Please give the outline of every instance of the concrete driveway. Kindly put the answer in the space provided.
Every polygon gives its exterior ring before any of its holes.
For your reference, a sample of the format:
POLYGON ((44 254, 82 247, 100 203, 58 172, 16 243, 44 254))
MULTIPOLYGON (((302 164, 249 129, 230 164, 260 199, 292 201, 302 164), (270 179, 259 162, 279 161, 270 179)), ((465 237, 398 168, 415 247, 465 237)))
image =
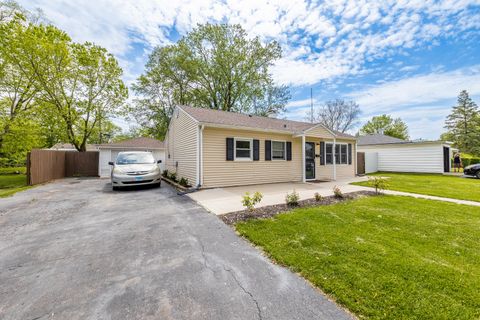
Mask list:
POLYGON ((168 185, 158 189, 112 192, 106 181, 98 179, 68 179, 31 189, 0 201, 0 319, 236 319, 350 319, 349 315, 298 276, 270 262, 226 225, 185 196, 177 196, 168 185))
POLYGON ((369 180, 368 177, 363 177, 356 177, 334 181, 325 182, 289 183, 282 183, 262 184, 246 186, 208 189, 189 194, 189 197, 197 202, 206 209, 215 214, 220 215, 245 209, 242 204, 242 199, 246 192, 252 194, 257 191, 263 193, 263 199, 256 207, 279 204, 285 203, 285 197, 287 193, 292 193, 294 189, 299 195, 301 200, 313 198, 316 191, 323 196, 329 196, 333 195, 333 188, 337 186, 345 193, 372 189, 353 185, 349 183, 369 180))

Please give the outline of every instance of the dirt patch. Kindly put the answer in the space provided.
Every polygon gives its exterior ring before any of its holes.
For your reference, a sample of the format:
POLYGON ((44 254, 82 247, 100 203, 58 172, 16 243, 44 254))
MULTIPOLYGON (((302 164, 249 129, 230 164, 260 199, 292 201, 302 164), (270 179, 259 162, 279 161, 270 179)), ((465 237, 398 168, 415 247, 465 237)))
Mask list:
POLYGON ((290 206, 283 204, 272 205, 254 209, 253 211, 243 210, 230 213, 219 216, 222 221, 228 225, 232 225, 240 221, 245 221, 250 219, 269 218, 281 213, 289 211, 293 209, 329 205, 339 203, 345 201, 367 196, 372 196, 377 195, 372 191, 359 191, 355 192, 344 194, 343 198, 339 198, 332 196, 323 197, 319 202, 314 199, 300 200, 298 206, 290 206))

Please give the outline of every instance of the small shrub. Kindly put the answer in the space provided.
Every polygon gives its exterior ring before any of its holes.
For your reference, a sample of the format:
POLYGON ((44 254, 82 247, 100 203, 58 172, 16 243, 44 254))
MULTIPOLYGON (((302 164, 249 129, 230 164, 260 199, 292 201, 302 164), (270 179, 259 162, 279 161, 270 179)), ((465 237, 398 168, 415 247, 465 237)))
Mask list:
POLYGON ((377 195, 379 194, 388 187, 388 180, 384 178, 380 177, 369 177, 368 179, 371 186, 375 188, 375 192, 377 195))
POLYGON ((168 170, 163 170, 162 175, 163 177, 168 178, 169 177, 169 173, 168 170))
POLYGON ((169 178, 171 180, 174 182, 177 182, 177 176, 175 172, 171 172, 173 173, 170 173, 169 178))
POLYGON ((322 201, 323 198, 322 195, 320 195, 317 191, 314 195, 315 201, 318 202, 322 201))
POLYGON ((338 186, 334 186, 333 190, 334 196, 334 197, 339 199, 344 198, 344 196, 341 190, 338 186))
POLYGON ((187 187, 189 185, 188 180, 188 179, 183 177, 179 180, 179 184, 184 187, 187 187))
POLYGON ((260 192, 256 191, 252 197, 249 192, 246 192, 244 196, 243 197, 242 203, 244 207, 245 207, 250 211, 252 211, 254 209, 255 205, 259 203, 262 200, 263 196, 260 192))
POLYGON ((287 205, 292 206, 298 206, 299 201, 300 197, 298 193, 294 189, 292 193, 287 193, 285 200, 287 205))

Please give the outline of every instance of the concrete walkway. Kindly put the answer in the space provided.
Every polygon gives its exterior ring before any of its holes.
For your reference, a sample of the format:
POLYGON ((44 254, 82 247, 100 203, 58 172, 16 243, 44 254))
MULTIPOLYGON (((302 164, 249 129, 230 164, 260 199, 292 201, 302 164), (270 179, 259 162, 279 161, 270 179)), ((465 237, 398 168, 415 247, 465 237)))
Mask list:
POLYGON ((287 193, 292 193, 294 189, 300 196, 300 200, 313 198, 316 192, 323 196, 329 196, 333 195, 333 188, 337 186, 345 193, 372 189, 349 184, 355 182, 366 181, 368 177, 355 177, 351 178, 328 182, 304 183, 285 183, 263 184, 246 186, 222 188, 208 189, 189 194, 190 197, 206 209, 211 212, 217 215, 243 210, 242 199, 246 192, 252 194, 257 191, 263 193, 263 198, 261 202, 257 207, 279 204, 285 202, 285 197, 287 193))
MULTIPOLYGON (((265 184, 235 187, 208 189, 189 194, 189 197, 193 199, 207 210, 217 215, 220 215, 245 209, 242 204, 242 198, 247 191, 251 194, 257 191, 263 193, 263 200, 255 207, 259 207, 284 203, 286 194, 291 193, 294 189, 300 196, 300 200, 313 198, 316 192, 323 196, 329 196, 333 195, 333 187, 338 186, 344 194, 345 193, 360 191, 372 191, 374 188, 352 185, 350 183, 369 180, 367 177, 355 177, 355 178, 339 180, 330 182, 310 183, 287 183, 265 184)), ((448 198, 405 192, 390 190, 384 190, 385 194, 401 196, 407 196, 432 200, 441 201, 474 206, 480 206, 480 202, 448 198)))

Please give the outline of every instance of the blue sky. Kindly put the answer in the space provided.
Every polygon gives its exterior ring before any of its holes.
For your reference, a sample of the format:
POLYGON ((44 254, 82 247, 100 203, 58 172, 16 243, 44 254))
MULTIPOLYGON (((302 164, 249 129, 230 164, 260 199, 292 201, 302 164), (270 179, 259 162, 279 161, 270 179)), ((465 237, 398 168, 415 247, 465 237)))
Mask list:
MULTIPOLYGON (((283 117, 302 121, 310 103, 310 88, 313 88, 314 104, 317 108, 326 100, 338 98, 351 99, 359 103, 362 113, 360 124, 375 115, 386 113, 404 119, 408 124, 412 138, 437 139, 443 131, 444 120, 461 89, 468 90, 476 102, 480 104, 480 0, 439 1, 419 0, 375 1, 302 1, 286 0, 270 1, 244 0, 240 1, 196 0, 155 1, 151 0, 124 1, 116 0, 77 1, 45 0, 20 0, 21 4, 29 9, 40 8, 51 22, 69 33, 76 42, 91 41, 107 48, 118 58, 124 70, 124 80, 130 85, 143 71, 144 64, 153 47, 172 43, 199 23, 212 22, 240 23, 251 36, 258 36, 265 41, 277 40, 283 48, 283 56, 271 70, 277 83, 290 85, 292 98, 283 117)), ((123 127, 128 127, 129 123, 118 120, 123 127)))

